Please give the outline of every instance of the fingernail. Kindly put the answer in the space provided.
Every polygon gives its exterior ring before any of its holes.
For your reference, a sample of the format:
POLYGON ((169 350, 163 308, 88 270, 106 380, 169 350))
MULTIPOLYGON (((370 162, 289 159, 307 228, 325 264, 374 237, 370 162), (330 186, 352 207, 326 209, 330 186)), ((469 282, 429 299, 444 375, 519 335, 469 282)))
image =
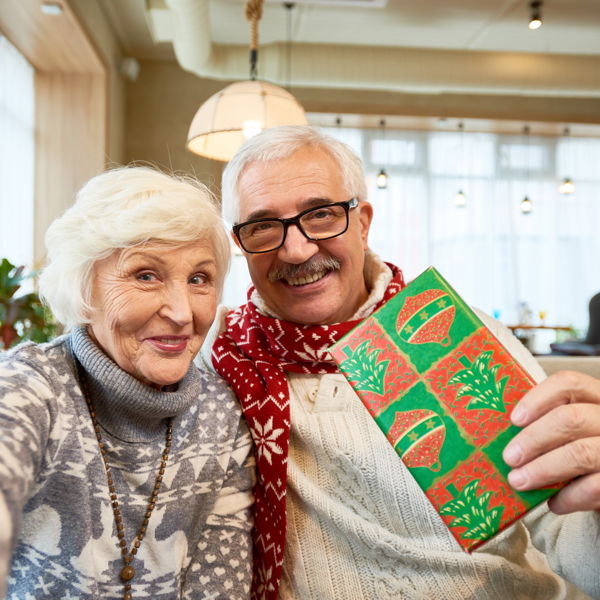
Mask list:
POLYGON ((516 489, 521 489, 527 486, 528 481, 528 477, 525 471, 521 469, 511 471, 508 475, 508 480, 511 486, 516 489))
POLYGON ((513 423, 518 426, 524 424, 526 421, 527 416, 527 412, 525 408, 521 405, 517 405, 514 409, 511 414, 511 419, 513 423))
POLYGON ((504 460, 508 464, 512 466, 518 466, 521 462, 523 457, 523 453, 522 449, 520 445, 516 443, 510 443, 505 449, 503 453, 504 460))

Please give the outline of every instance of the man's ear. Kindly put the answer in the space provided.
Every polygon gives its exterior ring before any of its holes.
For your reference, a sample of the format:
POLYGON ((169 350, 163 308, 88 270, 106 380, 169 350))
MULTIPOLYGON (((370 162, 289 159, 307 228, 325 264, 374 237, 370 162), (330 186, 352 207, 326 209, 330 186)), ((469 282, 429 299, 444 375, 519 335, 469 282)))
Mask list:
POLYGON ((229 234, 233 240, 234 242, 240 250, 242 253, 243 251, 243 250, 239 242, 239 241, 233 232, 234 231, 230 231, 229 234))
POLYGON ((365 201, 360 201, 357 207, 357 210, 359 214, 359 219, 361 230, 361 237, 365 251, 368 247, 368 235, 372 220, 373 216, 373 207, 369 202, 365 201))

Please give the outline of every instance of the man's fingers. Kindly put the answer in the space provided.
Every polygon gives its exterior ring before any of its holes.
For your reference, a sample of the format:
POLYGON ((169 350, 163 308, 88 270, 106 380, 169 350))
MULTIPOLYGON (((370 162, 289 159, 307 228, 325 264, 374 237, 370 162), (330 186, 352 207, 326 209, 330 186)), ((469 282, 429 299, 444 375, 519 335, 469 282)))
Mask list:
POLYGON ((586 403, 600 405, 600 381, 587 375, 571 371, 562 371, 552 375, 537 385, 524 395, 511 414, 511 420, 516 426, 524 427, 557 407, 565 404, 586 403))
POLYGON ((510 484, 517 490, 526 490, 537 489, 556 484, 583 475, 594 474, 600 477, 600 436, 577 439, 547 452, 509 473, 508 478, 510 484))
MULTIPOLYGON (((587 457, 578 453, 584 453, 586 445, 584 441, 588 438, 593 438, 600 435, 600 405, 575 403, 566 405, 560 405, 545 414, 530 424, 517 434, 506 447, 503 456, 506 463, 510 466, 517 467, 535 459, 545 453, 581 441, 582 445, 569 449, 576 454, 572 458, 584 463, 587 461, 587 457)), ((556 471, 557 465, 552 465, 556 471)))
POLYGON ((556 514, 567 514, 571 512, 586 510, 600 510, 600 474, 597 473, 578 478, 571 483, 548 501, 549 508, 556 514))

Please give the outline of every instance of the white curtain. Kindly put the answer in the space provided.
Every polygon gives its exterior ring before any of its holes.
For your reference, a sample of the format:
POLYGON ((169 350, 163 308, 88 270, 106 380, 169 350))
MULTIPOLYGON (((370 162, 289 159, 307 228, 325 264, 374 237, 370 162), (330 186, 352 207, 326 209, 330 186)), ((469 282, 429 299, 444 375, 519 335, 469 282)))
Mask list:
POLYGON ((545 324, 571 326, 584 333, 588 324, 587 306, 591 296, 600 291, 600 139, 525 135, 508 136, 483 133, 352 130, 327 129, 328 133, 345 141, 353 135, 353 146, 363 158, 375 215, 369 244, 382 258, 400 265, 409 281, 430 265, 435 266, 468 302, 497 317, 507 324, 518 323, 518 304, 525 302, 532 311, 534 324, 541 323, 540 310, 545 314, 545 324), (570 195, 560 195, 557 185, 567 176, 575 181, 576 191, 570 195), (375 176, 383 166, 389 175, 387 189, 377 190, 375 176), (465 192, 467 204, 462 209, 454 206, 453 199, 459 188, 465 192), (522 214, 520 204, 525 195, 531 199, 534 208, 530 214, 522 214))
POLYGON ((33 209, 34 187, 34 70, 22 55, 0 34, 0 258, 8 258, 13 264, 31 267, 33 258, 33 209))

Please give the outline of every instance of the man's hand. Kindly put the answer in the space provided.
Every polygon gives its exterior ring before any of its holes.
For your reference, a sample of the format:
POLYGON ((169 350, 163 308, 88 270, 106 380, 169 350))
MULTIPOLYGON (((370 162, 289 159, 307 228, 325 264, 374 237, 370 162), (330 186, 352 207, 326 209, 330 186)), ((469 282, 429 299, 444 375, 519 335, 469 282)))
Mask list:
POLYGON ((562 371, 551 376, 529 391, 521 400, 510 415, 513 424, 523 428, 507 446, 503 454, 505 462, 513 468, 508 477, 510 483, 516 490, 529 490, 552 485, 572 478, 576 478, 549 500, 549 508, 559 515, 581 510, 600 510, 600 380, 573 371, 562 371))

